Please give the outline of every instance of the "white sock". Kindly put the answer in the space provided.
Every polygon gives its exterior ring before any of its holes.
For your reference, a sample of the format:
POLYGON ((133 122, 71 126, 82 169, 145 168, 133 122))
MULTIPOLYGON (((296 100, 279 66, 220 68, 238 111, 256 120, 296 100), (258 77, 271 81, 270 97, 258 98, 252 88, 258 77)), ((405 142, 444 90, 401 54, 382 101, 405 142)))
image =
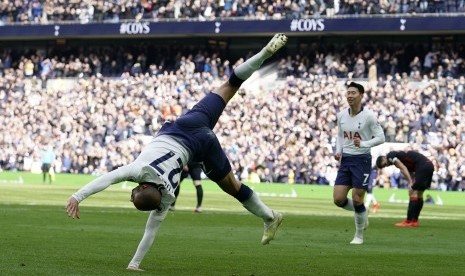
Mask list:
POLYGON ((346 210, 353 211, 355 210, 354 207, 352 199, 348 198, 347 200, 348 200, 346 205, 342 207, 342 208, 346 210))
POLYGON ((263 202, 254 191, 252 195, 248 200, 247 200, 243 202, 242 203, 244 207, 245 208, 250 212, 255 215, 263 219, 264 222, 271 221, 274 217, 274 215, 271 209, 266 205, 263 202))
POLYGON ((234 73, 235 73, 237 77, 243 80, 247 80, 256 70, 258 70, 265 60, 273 55, 264 49, 261 50, 261 51, 245 61, 245 62, 241 64, 234 69, 234 73))
POLYGON ((355 236, 360 238, 363 239, 363 234, 365 225, 366 217, 366 211, 359 213, 355 212, 354 214, 356 230, 355 236))

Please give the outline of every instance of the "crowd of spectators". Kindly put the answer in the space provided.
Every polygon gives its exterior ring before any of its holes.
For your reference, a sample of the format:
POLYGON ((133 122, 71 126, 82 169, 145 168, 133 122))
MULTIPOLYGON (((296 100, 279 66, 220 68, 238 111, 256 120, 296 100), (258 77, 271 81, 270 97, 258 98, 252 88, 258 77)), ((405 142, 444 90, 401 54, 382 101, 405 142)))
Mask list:
MULTIPOLYGON (((465 190, 465 148, 461 142, 465 140, 464 103, 465 72, 463 59, 465 55, 463 46, 444 46, 433 51, 418 51, 416 47, 399 52, 396 48, 373 51, 365 47, 340 49, 302 48, 299 53, 276 58, 277 80, 271 85, 259 85, 252 91, 242 90, 228 106, 216 127, 216 131, 238 177, 244 179, 268 182, 329 184, 334 181, 337 164, 333 157, 336 133, 336 113, 347 105, 344 97, 346 80, 361 79, 366 81, 366 106, 377 112, 388 142, 405 143, 431 157, 436 165, 435 187, 445 190, 465 190), (397 65, 393 66, 392 59, 398 58, 397 65)), ((10 49, 0 53, 0 163, 2 170, 30 170, 39 159, 42 148, 53 146, 56 155, 55 169, 60 172, 100 174, 132 161, 151 137, 166 119, 174 120, 228 77, 233 67, 244 60, 240 58, 231 62, 221 53, 201 50, 173 53, 166 48, 150 49, 150 56, 146 52, 116 51, 118 59, 103 55, 94 49, 89 52, 78 50, 61 56, 35 51, 17 53, 10 49), (104 69, 108 64, 115 67, 114 71, 104 69)))
POLYGON ((452 13, 465 11, 464 0, 279 0, 275 1, 267 0, 253 1, 221 0, 217 1, 207 0, 115 0, 108 1, 96 0, 60 0, 46 1, 42 0, 8 1, 0 1, 0 22, 4 24, 19 23, 39 23, 44 24, 60 21, 76 21, 81 23, 102 22, 118 22, 122 20, 156 20, 173 19, 214 20, 218 18, 278 19, 291 19, 320 16, 383 14, 452 13))

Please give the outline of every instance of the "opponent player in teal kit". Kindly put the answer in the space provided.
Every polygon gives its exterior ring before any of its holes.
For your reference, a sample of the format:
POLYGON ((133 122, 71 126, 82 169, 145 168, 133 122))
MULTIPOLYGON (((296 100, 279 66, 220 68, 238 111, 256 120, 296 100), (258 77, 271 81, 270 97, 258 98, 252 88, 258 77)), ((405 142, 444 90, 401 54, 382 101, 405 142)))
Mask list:
POLYGON ((156 233, 161 223, 165 218, 171 204, 175 199, 174 191, 179 184, 180 176, 184 166, 190 161, 203 162, 206 175, 220 186, 223 191, 236 198, 247 210, 260 218, 264 221, 264 233, 261 241, 264 245, 269 243, 275 236, 278 226, 282 223, 283 217, 281 213, 273 211, 246 185, 239 182, 233 175, 229 161, 221 147, 217 138, 212 130, 216 124, 223 110, 245 80, 251 76, 265 61, 286 44, 288 38, 283 34, 276 34, 262 50, 235 68, 228 81, 223 84, 215 91, 207 95, 201 100, 188 112, 173 122, 166 122, 153 140, 144 149, 135 161, 103 175, 88 184, 72 195, 69 199, 66 207, 68 216, 79 219, 79 203, 91 195, 101 191, 113 184, 123 181, 132 181, 140 184, 132 190, 131 200, 138 210, 151 211, 146 226, 145 232, 136 252, 128 266, 129 270, 141 270, 139 266, 155 239, 156 233))

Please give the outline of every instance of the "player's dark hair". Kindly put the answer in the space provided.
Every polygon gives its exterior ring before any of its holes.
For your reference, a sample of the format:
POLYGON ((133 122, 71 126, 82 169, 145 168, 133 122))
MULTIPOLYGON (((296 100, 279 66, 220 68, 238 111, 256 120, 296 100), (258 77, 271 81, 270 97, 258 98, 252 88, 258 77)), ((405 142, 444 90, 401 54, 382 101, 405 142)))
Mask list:
POLYGON ((157 209, 160 207, 161 199, 161 192, 155 187, 151 185, 149 186, 151 187, 141 190, 140 190, 135 194, 133 199, 133 203, 136 208, 141 211, 149 211, 157 209))
POLYGON ((383 160, 383 157, 385 156, 378 156, 376 162, 376 164, 377 168, 381 168, 383 160))
POLYGON ((351 82, 348 86, 348 87, 352 87, 357 88, 357 90, 360 92, 358 93, 364 94, 365 90, 364 92, 364 88, 363 85, 360 84, 355 82, 351 82))

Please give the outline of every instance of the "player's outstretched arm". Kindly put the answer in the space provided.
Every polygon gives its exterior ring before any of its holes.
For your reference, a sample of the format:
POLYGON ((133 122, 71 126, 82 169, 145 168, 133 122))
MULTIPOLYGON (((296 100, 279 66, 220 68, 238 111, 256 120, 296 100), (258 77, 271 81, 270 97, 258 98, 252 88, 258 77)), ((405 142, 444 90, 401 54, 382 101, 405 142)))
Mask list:
POLYGON ((161 223, 165 219, 169 209, 168 206, 171 204, 166 204, 166 208, 161 213, 156 210, 150 212, 149 218, 148 218, 145 229, 144 234, 132 259, 128 265, 127 270, 142 271, 139 266, 143 259, 155 240, 156 234, 161 223))
POLYGON ((127 165, 119 168, 113 171, 107 173, 95 179, 83 187, 75 193, 68 199, 66 207, 66 211, 69 217, 75 218, 79 219, 79 203, 91 195, 102 191, 111 185, 130 179, 133 174, 131 170, 131 166, 127 165))

